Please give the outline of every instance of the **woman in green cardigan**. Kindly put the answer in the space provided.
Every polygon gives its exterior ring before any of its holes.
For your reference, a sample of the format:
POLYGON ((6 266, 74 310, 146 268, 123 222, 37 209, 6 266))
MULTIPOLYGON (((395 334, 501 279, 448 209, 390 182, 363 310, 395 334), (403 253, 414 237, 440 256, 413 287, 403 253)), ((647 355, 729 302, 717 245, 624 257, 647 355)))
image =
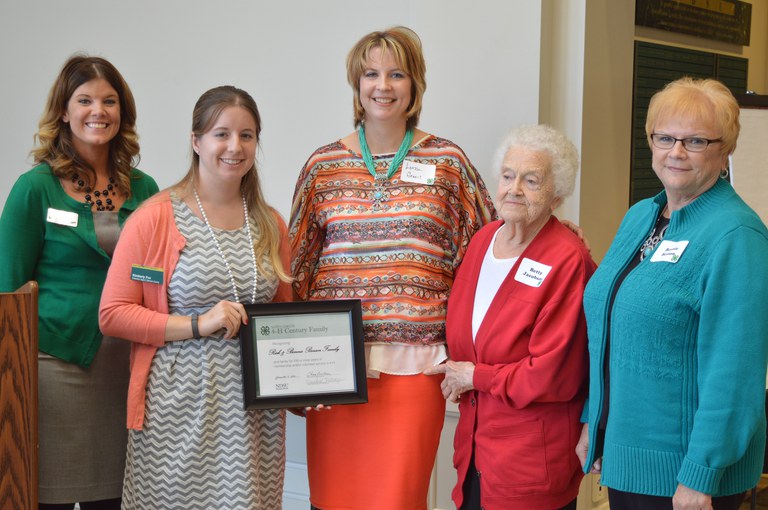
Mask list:
POLYGON ((665 189, 657 195, 633 205, 626 214, 612 244, 584 291, 584 308, 588 329, 590 364, 590 388, 578 454, 586 471, 601 474, 601 483, 609 489, 610 510, 737 510, 746 491, 755 486, 761 475, 766 438, 765 395, 768 325, 763 313, 768 296, 768 230, 754 211, 738 196, 728 181, 728 157, 735 149, 739 131, 739 105, 730 91, 717 80, 682 78, 667 85, 650 100, 645 128, 652 155, 652 168, 665 189))
POLYGON ((78 501, 82 510, 120 508, 126 439, 124 400, 127 390, 129 344, 102 335, 98 327, 98 305, 107 270, 123 222, 139 203, 159 190, 153 179, 133 167, 139 154, 134 97, 123 78, 113 65, 102 58, 76 55, 67 60, 51 90, 31 154, 37 165, 19 177, 7 198, 0 221, 0 291, 13 291, 31 279, 39 283, 39 509, 71 509, 78 501))

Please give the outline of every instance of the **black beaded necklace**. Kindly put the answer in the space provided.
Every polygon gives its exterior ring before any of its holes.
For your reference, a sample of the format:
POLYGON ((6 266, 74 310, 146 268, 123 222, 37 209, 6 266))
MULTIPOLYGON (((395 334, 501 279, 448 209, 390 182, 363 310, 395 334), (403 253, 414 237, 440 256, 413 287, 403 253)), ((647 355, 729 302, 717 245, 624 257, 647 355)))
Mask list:
POLYGON ((76 172, 72 177, 72 182, 78 192, 85 191, 84 202, 92 208, 96 204, 96 211, 113 211, 115 208, 112 199, 108 196, 116 196, 118 192, 117 188, 118 186, 113 177, 109 177, 109 182, 105 190, 96 190, 94 192, 90 186, 85 186, 85 182, 76 172))

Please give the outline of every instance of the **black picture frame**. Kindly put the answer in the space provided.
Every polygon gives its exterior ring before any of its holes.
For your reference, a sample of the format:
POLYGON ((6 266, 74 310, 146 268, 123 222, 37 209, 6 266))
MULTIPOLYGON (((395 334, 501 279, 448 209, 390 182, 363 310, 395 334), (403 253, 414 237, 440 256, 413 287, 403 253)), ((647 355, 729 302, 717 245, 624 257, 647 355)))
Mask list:
POLYGON ((245 306, 249 321, 240 330, 244 401, 245 409, 292 408, 320 405, 367 403, 367 389, 361 303, 360 299, 345 299, 253 304, 245 306))

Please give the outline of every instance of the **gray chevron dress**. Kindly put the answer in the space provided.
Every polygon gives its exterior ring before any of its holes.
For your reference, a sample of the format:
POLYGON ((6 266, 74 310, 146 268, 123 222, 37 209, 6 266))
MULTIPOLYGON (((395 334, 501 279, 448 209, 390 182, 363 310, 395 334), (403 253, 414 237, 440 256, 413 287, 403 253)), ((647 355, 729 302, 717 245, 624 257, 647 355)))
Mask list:
MULTIPOLYGON (((149 376, 144 426, 142 431, 130 430, 123 495, 123 509, 135 510, 162 509, 208 510, 213 509, 281 509, 285 455, 285 415, 283 410, 245 411, 243 407, 240 349, 238 340, 225 340, 220 335, 169 343, 156 352, 149 376)), ((205 312, 221 300, 233 300, 231 284, 224 265, 204 222, 195 216, 185 203, 173 197, 176 226, 188 241, 169 283, 168 295, 171 314, 188 315, 205 312)), ((243 229, 230 231, 213 228, 231 268, 242 303, 250 300, 253 287, 253 270, 247 236, 243 229)), ((270 302, 278 286, 274 274, 258 275, 256 302, 270 302)), ((256 227, 252 225, 252 236, 257 239, 256 227)))

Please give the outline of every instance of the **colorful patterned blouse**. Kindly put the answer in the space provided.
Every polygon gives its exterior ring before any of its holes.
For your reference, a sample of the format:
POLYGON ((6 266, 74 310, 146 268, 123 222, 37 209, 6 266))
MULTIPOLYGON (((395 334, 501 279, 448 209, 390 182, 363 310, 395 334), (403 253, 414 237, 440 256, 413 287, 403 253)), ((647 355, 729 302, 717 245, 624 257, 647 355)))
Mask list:
MULTIPOLYGON (((289 230, 295 291, 304 300, 360 298, 362 302, 365 341, 369 343, 434 346, 445 343, 445 317, 448 295, 457 268, 474 233, 495 216, 491 198, 480 176, 462 150, 450 141, 429 134, 409 150, 405 161, 434 166, 434 184, 404 182, 400 170, 375 190, 374 180, 360 156, 338 141, 322 147, 313 153, 302 170, 294 194, 289 230)), ((377 172, 385 174, 394 155, 374 156, 377 172)))

